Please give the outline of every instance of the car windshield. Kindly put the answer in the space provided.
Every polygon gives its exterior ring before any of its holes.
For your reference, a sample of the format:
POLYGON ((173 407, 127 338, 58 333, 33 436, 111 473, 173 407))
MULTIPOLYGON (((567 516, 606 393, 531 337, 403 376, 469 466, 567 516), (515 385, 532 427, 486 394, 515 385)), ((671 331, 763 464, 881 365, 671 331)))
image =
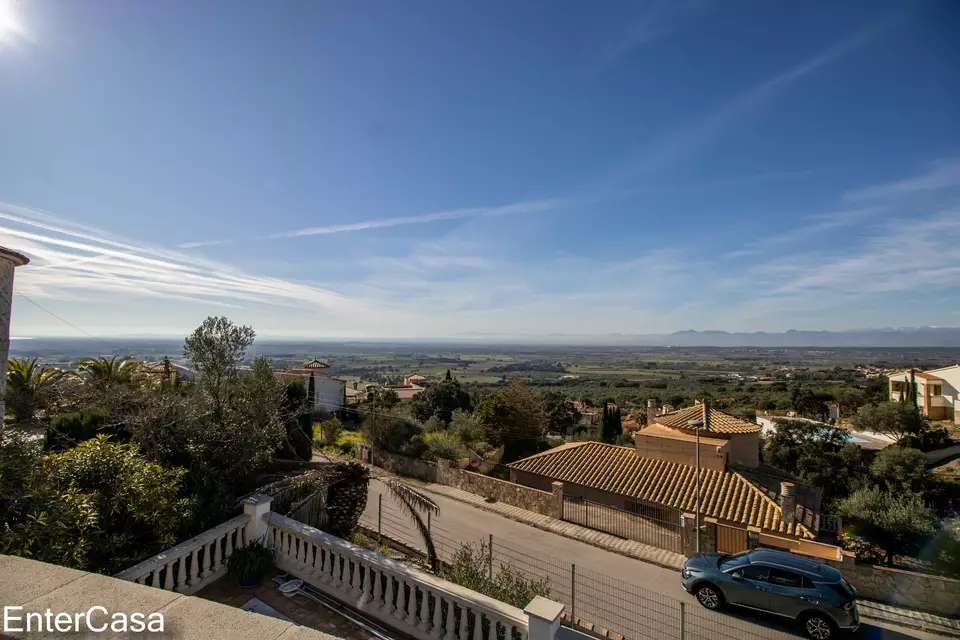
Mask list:
POLYGON ((727 568, 739 565, 744 563, 746 558, 750 551, 744 551, 733 554, 723 554, 718 561, 718 567, 727 568))

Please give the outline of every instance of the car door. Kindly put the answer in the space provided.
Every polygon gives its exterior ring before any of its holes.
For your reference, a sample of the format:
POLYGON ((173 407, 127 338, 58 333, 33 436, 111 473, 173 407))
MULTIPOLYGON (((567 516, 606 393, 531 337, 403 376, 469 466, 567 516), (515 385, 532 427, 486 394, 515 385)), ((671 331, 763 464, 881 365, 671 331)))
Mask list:
POLYGON ((767 582, 770 607, 770 611, 783 615, 795 618, 802 612, 808 610, 819 602, 819 593, 810 579, 789 570, 771 567, 767 582))
POLYGON ((769 609, 768 586, 767 582, 770 568, 763 565, 749 564, 726 572, 730 579, 724 585, 724 594, 727 600, 734 604, 765 610, 769 609))

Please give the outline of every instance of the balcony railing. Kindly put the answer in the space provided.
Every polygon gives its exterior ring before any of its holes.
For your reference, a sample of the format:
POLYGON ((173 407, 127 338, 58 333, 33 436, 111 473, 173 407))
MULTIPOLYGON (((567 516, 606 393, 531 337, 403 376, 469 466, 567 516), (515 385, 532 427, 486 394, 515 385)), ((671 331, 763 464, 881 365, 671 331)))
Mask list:
POLYGON ((424 640, 441 638, 467 640, 527 639, 528 630, 527 618, 522 610, 395 561, 275 513, 265 515, 268 541, 275 551, 277 566, 295 575, 312 586, 414 637, 424 640))
POLYGON ((223 575, 227 559, 235 549, 246 545, 244 531, 251 519, 250 514, 245 513, 117 574, 116 578, 186 594, 192 594, 223 575))
POLYGON ((257 494, 244 500, 244 513, 200 535, 118 574, 117 578, 190 595, 223 575, 227 558, 237 549, 255 540, 262 540, 274 550, 276 566, 330 597, 407 636, 423 640, 553 640, 559 627, 563 605, 537 597, 523 610, 390 559, 270 510, 271 498, 257 494))

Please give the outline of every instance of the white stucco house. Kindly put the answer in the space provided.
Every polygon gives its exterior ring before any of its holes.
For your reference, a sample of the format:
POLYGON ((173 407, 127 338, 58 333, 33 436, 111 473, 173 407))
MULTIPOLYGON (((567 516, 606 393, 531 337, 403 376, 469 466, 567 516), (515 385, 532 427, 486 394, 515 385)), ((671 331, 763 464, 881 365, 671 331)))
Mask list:
POLYGON ((315 407, 323 407, 332 412, 336 411, 344 407, 346 403, 346 381, 328 375, 329 366, 326 362, 315 359, 295 368, 283 369, 278 372, 283 378, 300 380, 309 391, 311 378, 312 378, 314 391, 313 403, 315 407))
POLYGON ((932 420, 952 420, 960 425, 960 363, 951 366, 925 371, 913 369, 889 375, 889 400, 899 401, 902 393, 909 391, 911 376, 915 384, 915 401, 917 406, 926 417, 932 420))

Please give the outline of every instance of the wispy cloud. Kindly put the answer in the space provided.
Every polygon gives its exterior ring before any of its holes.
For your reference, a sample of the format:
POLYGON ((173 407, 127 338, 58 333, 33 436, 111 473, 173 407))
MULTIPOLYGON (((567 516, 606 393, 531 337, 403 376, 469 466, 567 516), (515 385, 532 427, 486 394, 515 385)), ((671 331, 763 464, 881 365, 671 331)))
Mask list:
POLYGON ((621 31, 608 38, 603 48, 599 62, 590 71, 590 75, 595 75, 613 66, 632 53, 666 36, 692 17, 702 13, 709 4, 709 0, 649 0, 643 3, 637 3, 639 7, 636 15, 625 23, 621 31))
POLYGON ((311 227, 269 235, 268 238, 286 238, 319 235, 325 235, 370 230, 382 229, 405 225, 418 224, 477 217, 487 217, 542 212, 554 210, 566 205, 567 201, 560 199, 549 199, 523 202, 500 206, 468 208, 445 211, 416 216, 389 218, 344 224, 311 227))
POLYGON ((196 248, 201 247, 208 246, 225 245, 230 244, 234 241, 231 239, 223 239, 219 240, 212 240, 192 242, 188 242, 176 245, 177 248, 184 249, 196 248))
POLYGON ((46 214, 21 207, 0 204, 0 244, 17 247, 32 258, 31 266, 18 272, 16 286, 21 293, 42 297, 81 297, 97 292, 129 296, 161 298, 220 306, 259 305, 312 308, 335 312, 359 311, 365 309, 364 303, 329 289, 277 278, 249 274, 226 264, 190 257, 184 254, 144 244, 104 237, 46 214))
POLYGON ((936 160, 929 164, 927 171, 919 175, 908 178, 851 191, 844 195, 844 199, 851 201, 874 200, 884 198, 893 198, 925 192, 930 192, 960 187, 960 157, 936 160))
POLYGON ((615 174, 614 181, 623 180, 644 172, 668 167, 701 148, 711 140, 796 83, 874 41, 895 23, 895 18, 887 18, 862 28, 843 40, 795 66, 742 93, 688 127, 665 137, 659 142, 643 150, 640 155, 615 174))

